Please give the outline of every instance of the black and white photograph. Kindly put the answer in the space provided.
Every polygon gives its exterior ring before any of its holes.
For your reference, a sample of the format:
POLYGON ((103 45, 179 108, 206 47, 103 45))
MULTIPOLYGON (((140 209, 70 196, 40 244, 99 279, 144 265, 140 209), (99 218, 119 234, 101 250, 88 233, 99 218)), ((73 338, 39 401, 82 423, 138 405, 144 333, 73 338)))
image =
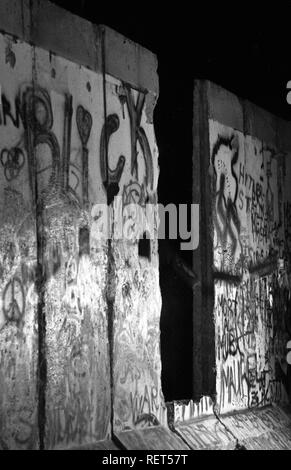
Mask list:
POLYGON ((0 0, 0 450, 37 451, 89 451, 97 465, 139 466, 195 464, 195 451, 291 450, 291 131, 290 2, 272 5, 236 3, 231 4, 139 2, 98 2, 94 0, 0 0))

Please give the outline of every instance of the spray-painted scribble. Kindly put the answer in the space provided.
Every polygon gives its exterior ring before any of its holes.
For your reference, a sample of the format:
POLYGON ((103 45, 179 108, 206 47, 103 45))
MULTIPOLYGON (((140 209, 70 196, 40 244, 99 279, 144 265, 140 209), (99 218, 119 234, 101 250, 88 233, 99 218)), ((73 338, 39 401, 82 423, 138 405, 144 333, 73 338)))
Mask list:
POLYGON ((80 104, 77 108, 76 116, 77 126, 81 142, 82 142, 82 186, 83 200, 83 204, 88 204, 88 153, 87 144, 90 136, 92 125, 92 117, 89 111, 85 110, 80 104))
POLYGON ((143 109, 144 111, 145 99, 145 94, 141 92, 137 92, 137 98, 135 103, 134 93, 132 89, 127 85, 125 83, 124 88, 131 126, 131 173, 138 181, 138 154, 137 143, 139 143, 145 162, 146 168, 145 183, 151 189, 153 189, 154 180, 153 169, 153 159, 149 143, 145 132, 141 124, 143 109))
POLYGON ((288 396, 287 376, 281 373, 278 366, 284 358, 287 331, 290 289, 286 268, 287 264, 283 262, 284 250, 284 235, 279 206, 283 201, 278 188, 284 185, 284 176, 281 167, 283 161, 280 154, 274 149, 252 137, 244 135, 210 120, 211 159, 213 192, 214 263, 215 273, 215 320, 218 406, 221 411, 262 406, 286 400, 288 396))
POLYGON ((5 317, 7 321, 19 323, 24 315, 25 303, 25 297, 23 288, 22 283, 20 279, 15 276, 7 285, 4 290, 3 295, 3 312, 5 317))
POLYGON ((237 176, 235 170, 235 166, 237 163, 239 154, 238 141, 233 134, 229 139, 219 135, 214 145, 212 152, 211 160, 214 172, 213 185, 216 196, 215 206, 213 211, 213 215, 217 238, 215 249, 218 249, 223 260, 224 269, 228 266, 232 269, 235 259, 236 253, 240 244, 240 220, 238 214, 236 205, 238 193, 238 185, 237 176))
POLYGON ((112 170, 109 165, 109 154, 108 149, 110 137, 113 133, 117 132, 119 128, 119 118, 117 114, 112 114, 107 117, 106 122, 103 127, 101 136, 100 145, 100 168, 103 185, 107 192, 108 199, 108 203, 111 203, 115 195, 117 195, 119 191, 119 184, 125 163, 125 158, 122 154, 119 158, 116 168, 112 170))

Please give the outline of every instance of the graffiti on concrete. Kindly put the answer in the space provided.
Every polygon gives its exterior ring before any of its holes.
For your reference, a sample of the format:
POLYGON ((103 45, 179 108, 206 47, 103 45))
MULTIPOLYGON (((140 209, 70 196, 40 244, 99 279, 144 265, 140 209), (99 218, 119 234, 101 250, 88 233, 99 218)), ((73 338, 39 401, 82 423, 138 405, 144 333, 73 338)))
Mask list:
POLYGON ((221 411, 261 406, 276 402, 286 401, 289 391, 285 350, 288 337, 288 319, 290 315, 290 288, 288 280, 288 260, 286 256, 286 238, 284 238, 284 201, 279 189, 284 186, 283 161, 279 152, 254 138, 247 136, 210 120, 211 159, 213 190, 214 265, 215 287, 215 320, 218 404, 221 411))
POLYGON ((23 286, 21 280, 17 277, 13 277, 8 283, 4 289, 2 303, 3 301, 3 312, 5 317, 7 321, 19 323, 21 321, 24 314, 25 304, 25 296, 23 286))
POLYGON ((0 406, 7 411, 0 425, 0 434, 8 436, 4 446, 22 448, 38 446, 37 406, 38 343, 41 332, 47 363, 44 388, 45 396, 43 440, 48 449, 106 439, 110 435, 111 415, 110 360, 113 367, 116 417, 114 425, 119 429, 153 426, 167 421, 160 380, 159 331, 160 300, 156 243, 151 243, 152 261, 139 256, 136 242, 128 247, 117 241, 109 260, 107 243, 101 244, 92 233, 92 205, 106 201, 110 204, 120 192, 122 214, 126 217, 126 208, 134 201, 144 210, 146 202, 156 202, 155 176, 157 169, 157 151, 151 124, 147 123, 145 111, 145 93, 135 90, 113 78, 106 77, 108 116, 104 119, 102 107, 102 76, 62 59, 52 65, 48 53, 37 50, 36 63, 32 63, 31 45, 12 45, 17 63, 25 58, 26 68, 20 75, 7 64, 1 62, 0 151, 0 177, 2 190, 0 240, 0 368, 0 406), (115 314, 118 320, 114 326, 113 336, 114 340, 113 357, 109 358, 107 301, 111 284, 115 314), (27 410, 20 404, 16 411, 10 408, 20 387, 23 391, 27 410), (116 91, 116 87, 124 92, 124 103, 116 91), (40 312, 45 318, 45 329, 39 321, 40 312), (65 78, 60 83, 56 77, 65 78), (14 421, 20 432, 15 431, 14 421))
POLYGON ((108 195, 108 200, 109 204, 113 201, 114 196, 118 194, 120 189, 119 184, 125 163, 125 158, 122 154, 119 158, 116 168, 112 170, 109 165, 109 158, 108 149, 110 136, 118 130, 119 126, 119 118, 117 114, 113 114, 108 116, 102 130, 101 138, 100 143, 100 168, 103 185, 108 195))
POLYGON ((89 111, 84 109, 80 104, 77 108, 76 116, 77 126, 81 142, 82 142, 82 184, 83 204, 87 205, 89 201, 88 196, 88 152, 87 145, 90 135, 92 127, 92 117, 89 111))
MULTIPOLYGON (((136 100, 135 100, 133 91, 128 84, 124 84, 125 99, 127 106, 130 119, 131 129, 131 174, 138 180, 138 151, 137 144, 139 143, 145 162, 146 171, 145 178, 145 183, 153 190, 154 179, 153 168, 153 160, 151 150, 147 136, 143 127, 141 124, 142 116, 144 110, 145 100, 145 93, 138 91, 136 100)), ((124 99, 124 94, 120 96, 124 99)))
POLYGON ((16 128, 19 128, 21 119, 20 120, 21 112, 21 108, 19 98, 19 96, 16 96, 14 102, 12 107, 12 105, 10 100, 6 97, 4 93, 3 92, 1 96, 2 108, 0 112, 0 126, 7 126, 10 121, 16 128), (15 111, 12 110, 13 107, 15 111))
POLYGON ((235 255, 238 249, 240 242, 240 221, 236 205, 238 193, 238 183, 236 174, 234 168, 238 160, 239 152, 239 143, 233 134, 230 138, 218 137, 213 148, 212 155, 212 164, 214 172, 213 184, 216 197, 215 204, 215 208, 213 212, 214 221, 217 238, 216 243, 215 250, 219 250, 220 256, 222 258, 224 266, 233 264, 235 255))
POLYGON ((24 152, 19 148, 15 147, 8 150, 7 148, 2 149, 0 159, 2 165, 4 169, 4 175, 7 181, 9 182, 17 178, 20 172, 24 165, 25 161, 24 152))

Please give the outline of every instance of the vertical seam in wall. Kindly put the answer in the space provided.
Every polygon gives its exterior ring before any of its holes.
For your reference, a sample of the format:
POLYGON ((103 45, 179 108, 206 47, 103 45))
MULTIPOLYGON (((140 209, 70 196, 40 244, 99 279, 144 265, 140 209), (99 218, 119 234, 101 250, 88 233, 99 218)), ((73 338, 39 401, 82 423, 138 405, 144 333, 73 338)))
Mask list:
POLYGON ((202 233, 206 235, 202 242, 201 257, 203 261, 201 277, 202 285, 202 314, 206 321, 202 321, 202 384, 202 394, 212 396, 216 389, 216 380, 213 366, 215 369, 215 343, 213 347, 213 341, 215 341, 215 329, 213 324, 214 310, 214 290, 213 267, 213 241, 210 229, 212 232, 212 217, 211 196, 212 188, 209 174, 210 156, 209 124, 208 91, 209 82, 203 81, 200 87, 200 94, 201 118, 199 122, 200 148, 200 177, 201 199, 201 219, 202 233), (213 359, 214 363, 212 368, 213 359))
MULTIPOLYGON (((112 262, 113 256, 111 240, 109 235, 108 241, 107 258, 106 288, 107 296, 106 294, 107 308, 107 326, 109 349, 110 384, 110 410, 111 436, 113 436, 114 408, 114 385, 113 362, 113 329, 114 307, 114 299, 111 295, 111 286, 112 278, 114 275, 114 263, 112 262)), ((106 84, 106 61, 105 38, 106 33, 105 28, 101 27, 101 49, 103 92, 104 120, 105 144, 106 166, 106 188, 107 190, 108 176, 108 150, 107 127, 107 107, 106 84)), ((109 201, 107 197, 107 207, 109 201)))
MULTIPOLYGON (((38 187, 36 165, 36 152, 32 144, 33 174, 33 182, 34 186, 32 191, 33 199, 32 204, 34 204, 35 210, 36 229, 37 261, 36 290, 38 295, 37 312, 38 334, 38 355, 37 378, 37 389, 38 401, 37 412, 39 447, 41 451, 45 448, 46 403, 47 368, 46 353, 46 330, 45 307, 45 281, 43 267, 43 232, 44 228, 43 209, 44 209, 38 200, 38 187)), ((36 46, 32 47, 32 88, 34 93, 37 82, 36 57, 36 46)), ((29 4, 30 26, 30 37, 32 37, 32 30, 34 23, 34 0, 30 0, 29 4)))

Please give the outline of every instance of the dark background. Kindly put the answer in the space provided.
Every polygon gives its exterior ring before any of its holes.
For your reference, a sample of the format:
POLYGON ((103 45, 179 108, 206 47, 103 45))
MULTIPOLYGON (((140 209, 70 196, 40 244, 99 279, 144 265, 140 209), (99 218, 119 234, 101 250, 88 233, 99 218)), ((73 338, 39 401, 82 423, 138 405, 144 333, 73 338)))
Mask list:
MULTIPOLYGON (((290 3, 272 2, 271 7, 265 2, 250 3, 242 2, 220 3, 216 6, 209 2, 142 2, 86 0, 75 1, 55 0, 56 4, 97 24, 105 24, 155 53, 158 58, 160 93, 154 116, 155 131, 159 150, 160 175, 159 182, 159 203, 190 203, 192 199, 192 154, 193 78, 206 78, 247 99, 273 113, 291 121, 291 106, 286 103, 287 83, 291 78, 291 26, 290 3)), ((166 400, 191 398, 193 394, 192 335, 192 315, 193 310, 192 291, 165 260, 163 255, 168 249, 182 257, 187 264, 192 265, 192 252, 179 252, 179 241, 160 242, 160 281, 163 303, 161 318, 162 383, 166 400)))

